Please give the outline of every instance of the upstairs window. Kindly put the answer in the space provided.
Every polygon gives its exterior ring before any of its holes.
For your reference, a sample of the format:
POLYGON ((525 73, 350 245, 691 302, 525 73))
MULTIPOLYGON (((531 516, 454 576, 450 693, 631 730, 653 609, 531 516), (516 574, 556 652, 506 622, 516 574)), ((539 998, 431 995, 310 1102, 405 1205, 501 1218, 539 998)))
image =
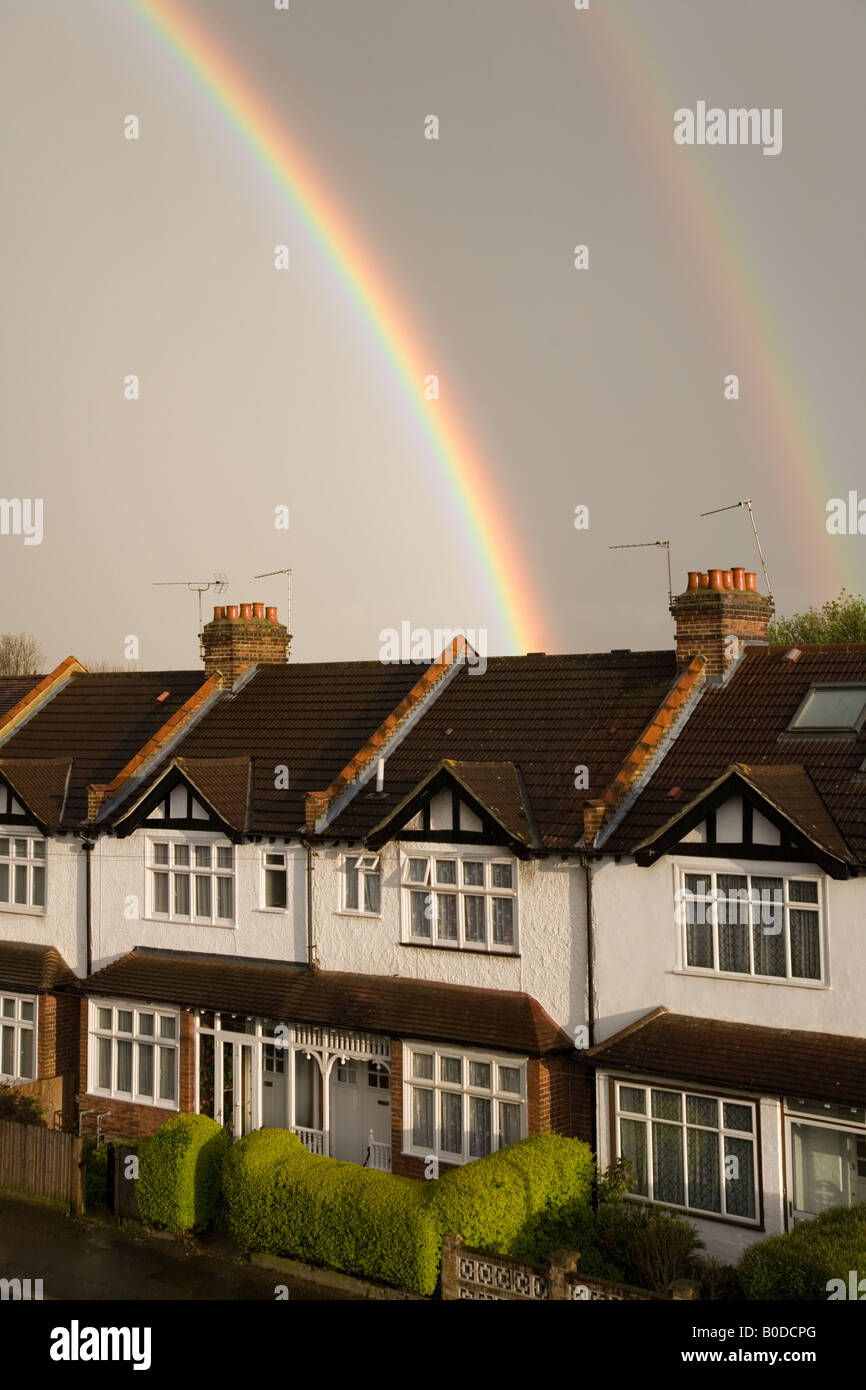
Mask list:
POLYGON ((269 909, 285 909, 287 905, 287 854, 283 852, 269 850, 264 852, 263 859, 264 881, 263 906, 269 909))
POLYGON ((684 957, 687 968, 729 974, 796 981, 821 981, 823 977, 820 884, 816 878, 706 872, 683 872, 680 896, 680 917, 684 930, 684 957))
POLYGON ((381 911, 380 859, 378 855, 366 853, 358 855, 348 855, 343 860, 343 912, 379 917, 381 911))
POLYGON ((19 908, 45 910, 45 839, 33 835, 0 837, 0 907, 15 910, 19 908))
POLYGON ((866 719, 866 686, 829 685, 812 687, 797 711, 788 727, 789 732, 818 734, 827 733, 844 733, 851 734, 859 732, 866 719))
POLYGON ((517 949, 517 912, 516 865, 511 861, 467 857, 411 855, 405 858, 403 867, 404 915, 404 941, 445 948, 514 953, 517 949))
POLYGON ((232 844, 192 842, 186 839, 152 841, 149 846, 150 914, 151 918, 193 922, 201 924, 230 925, 234 919, 234 850, 232 844))

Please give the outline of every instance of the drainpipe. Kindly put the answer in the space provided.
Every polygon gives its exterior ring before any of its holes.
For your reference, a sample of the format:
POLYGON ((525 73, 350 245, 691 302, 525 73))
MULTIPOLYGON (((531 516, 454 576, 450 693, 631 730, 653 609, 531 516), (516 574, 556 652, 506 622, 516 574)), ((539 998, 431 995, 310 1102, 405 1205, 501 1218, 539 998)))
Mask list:
POLYGON ((302 840, 306 853, 306 915, 308 962, 310 968, 315 968, 314 955, 313 898, 313 852, 312 843, 308 840, 302 840))
MULTIPOLYGON (((595 958, 595 937, 592 883, 592 860, 583 854, 581 860, 585 878, 586 947, 587 959, 587 1019, 588 1041, 590 1047, 594 1045, 596 1037, 595 958)), ((598 1154, 598 1134, 597 1089, 596 1077, 593 1070, 592 1075, 591 1116, 591 1145, 594 1153, 598 1154)))
POLYGON ((92 972, 92 882, 91 857, 95 842, 88 839, 82 834, 82 848, 85 855, 85 874, 86 878, 85 889, 86 943, 86 969, 85 974, 88 978, 92 972))

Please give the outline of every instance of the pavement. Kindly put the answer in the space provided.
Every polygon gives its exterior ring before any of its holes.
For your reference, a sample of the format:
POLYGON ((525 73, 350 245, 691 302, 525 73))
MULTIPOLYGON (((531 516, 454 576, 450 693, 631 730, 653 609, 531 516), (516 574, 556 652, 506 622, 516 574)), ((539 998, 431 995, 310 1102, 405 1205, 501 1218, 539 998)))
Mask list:
POLYGON ((43 1300, 71 1300, 192 1301, 199 1300, 274 1301, 276 1285, 287 1285, 290 1300, 356 1300, 362 1296, 250 1265, 230 1242, 217 1236, 192 1243, 155 1236, 134 1225, 117 1226, 91 1217, 72 1218, 47 1205, 4 1196, 0 1197, 0 1278, 43 1279, 43 1300))

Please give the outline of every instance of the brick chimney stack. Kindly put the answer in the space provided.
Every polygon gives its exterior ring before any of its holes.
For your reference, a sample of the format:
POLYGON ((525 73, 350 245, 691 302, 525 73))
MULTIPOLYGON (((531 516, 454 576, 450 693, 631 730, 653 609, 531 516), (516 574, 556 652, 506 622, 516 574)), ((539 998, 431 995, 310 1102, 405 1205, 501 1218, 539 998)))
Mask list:
POLYGON ((214 607, 214 619, 203 626, 201 637, 202 653, 206 676, 219 675, 222 688, 232 688, 244 671, 257 663, 283 664, 287 662, 291 637, 286 627, 277 620, 277 607, 267 607, 262 603, 245 604, 214 607))
POLYGON ((766 645, 768 624, 773 611, 772 600, 757 592, 756 575, 739 566, 726 571, 715 569, 704 572, 689 572, 687 590, 672 600, 670 610, 676 622, 676 649, 679 668, 684 668, 696 654, 706 658, 708 677, 720 680, 725 676, 746 644, 766 645))

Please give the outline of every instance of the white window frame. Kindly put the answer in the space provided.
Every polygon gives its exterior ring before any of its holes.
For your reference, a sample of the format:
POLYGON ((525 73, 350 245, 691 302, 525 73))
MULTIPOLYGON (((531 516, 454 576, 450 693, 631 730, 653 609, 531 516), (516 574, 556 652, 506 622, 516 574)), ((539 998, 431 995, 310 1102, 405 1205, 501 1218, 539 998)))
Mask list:
POLYGON ((826 988, 828 984, 828 956, 826 940, 828 917, 826 895, 826 877, 818 873, 791 870, 778 863, 756 861, 747 867, 715 860, 710 867, 696 859, 690 862, 681 860, 674 864, 675 892, 679 930, 680 969, 686 974, 715 978, 808 988, 826 988), (718 875, 745 877, 751 904, 751 879, 756 878, 778 878, 782 880, 784 923, 783 929, 786 973, 782 975, 762 975, 754 971, 753 906, 750 912, 748 935, 750 969, 747 973, 719 969, 719 941, 716 903, 728 900, 728 895, 718 891, 716 884, 718 875), (705 877, 713 883, 708 898, 707 924, 712 925, 713 967, 688 964, 688 927, 686 909, 686 875, 705 877), (791 970, 791 943, 789 913, 791 908, 816 912, 818 922, 819 974, 817 978, 792 975, 791 970), (815 903, 790 901, 788 885, 794 882, 810 882, 816 886, 817 895, 815 903))
POLYGON ((403 1150, 404 1154, 425 1158, 434 1156, 445 1163, 460 1165, 475 1161, 476 1156, 469 1153, 470 1131, 470 1099, 477 1096, 491 1101, 491 1154, 501 1147, 499 1105, 503 1103, 520 1106, 520 1139, 527 1137, 528 1124, 527 1067, 528 1058, 524 1055, 478 1051, 419 1042, 403 1041, 403 1150), (441 1094, 462 1095, 462 1152, 458 1155, 442 1147, 441 1094), (413 1145, 413 1092, 415 1088, 433 1091, 433 1144, 430 1148, 413 1145), (520 1093, 505 1091, 498 1086, 499 1066, 520 1071, 520 1093), (491 1086, 486 1088, 470 1085, 470 1063, 488 1064, 491 1069, 491 1086), (443 1058, 461 1060, 462 1078, 459 1083, 443 1081, 441 1077, 441 1062, 443 1058), (433 1077, 428 1079, 414 1075, 414 1058, 417 1053, 433 1057, 433 1077))
POLYGON ((357 851, 341 855, 340 861, 340 912, 347 915, 379 919, 382 915, 382 873, 381 854, 365 851, 357 851), (350 860, 358 861, 356 868, 358 879, 358 907, 352 907, 347 904, 347 865, 350 860), (367 875, 379 878, 379 910, 374 912, 361 907, 360 904, 366 900, 366 879, 367 875))
POLYGON ((689 1087, 680 1082, 670 1083, 661 1080, 616 1075, 609 1077, 613 1088, 613 1109, 615 1153, 618 1160, 622 1155, 621 1119, 644 1123, 647 1139, 646 1160, 649 1195, 634 1192, 629 1194, 630 1199, 683 1212, 694 1218, 706 1218, 749 1227, 760 1227, 762 1223, 761 1208, 762 1183, 760 1168, 761 1153, 758 1102, 749 1098, 689 1087), (690 1129, 718 1134, 719 1140, 721 1210, 702 1208, 653 1197, 653 1119, 658 1123, 678 1126, 682 1132, 683 1178, 684 1193, 688 1199, 688 1153, 687 1134, 690 1129), (725 1140, 729 1136, 752 1144, 753 1193, 754 1218, 726 1211, 725 1164, 725 1140), (669 1120, 653 1117, 651 1095, 653 1090, 677 1093, 681 1098, 681 1116, 686 1117, 686 1097, 691 1096, 714 1101, 718 1106, 719 1124, 715 1127, 685 1120, 669 1120), (736 1105, 750 1110, 752 1117, 752 1132, 737 1130, 724 1124, 724 1105, 736 1105), (649 1109, 646 1114, 623 1110, 620 1103, 621 1087, 645 1090, 649 1109))
POLYGON ((148 919, 227 928, 235 926, 237 914, 237 861, 236 846, 223 836, 189 835, 183 832, 168 832, 161 835, 148 835, 146 843, 146 902, 148 919), (190 911, 187 915, 174 910, 174 874, 187 876, 190 880, 190 911), (211 916, 198 915, 194 912, 196 895, 195 877, 208 877, 210 881, 211 916), (230 878, 232 885, 232 914, 229 919, 217 915, 218 895, 216 882, 217 878, 230 878), (168 912, 157 911, 156 904, 155 874, 168 874, 168 912), (210 868, 204 869, 195 865, 197 847, 207 847, 211 853, 210 868), (230 849, 232 858, 231 869, 217 866, 218 850, 230 849), (186 865, 175 862, 175 846, 187 847, 190 859, 186 865), (155 855, 157 846, 168 846, 169 862, 157 862, 155 855))
POLYGON ((437 949, 510 956, 519 954, 519 878, 518 861, 514 857, 473 847, 459 852, 449 849, 440 850, 425 844, 417 846, 403 845, 400 856, 401 928, 403 944, 437 949), (437 938, 437 918, 433 909, 436 895, 456 896, 457 938, 437 938), (497 897, 512 900, 512 942, 508 943, 494 942, 492 902, 497 897), (485 938, 483 942, 466 938, 465 900, 469 898, 482 898, 484 902, 485 938), (429 937, 412 933, 411 893, 426 891, 426 916, 430 926, 429 937), (484 885, 470 885, 465 882, 464 867, 465 863, 481 863, 484 867, 484 885), (436 864, 443 861, 455 863, 455 884, 437 882, 436 864), (511 874, 511 889, 492 885, 493 870, 496 865, 508 866, 511 874), (428 865, 425 881, 410 878, 410 861, 426 858, 428 865))
MULTIPOLYGON (((781 1108, 784 1125, 785 1160, 790 1179, 788 1199, 786 1205, 787 1229, 797 1224, 794 1218, 797 1209, 795 1205, 796 1179, 796 1160, 793 1129, 794 1124, 850 1135, 866 1147, 866 1113, 862 1108, 850 1107, 850 1116, 859 1115, 863 1118, 844 1118, 837 1115, 828 1115, 819 1110, 817 1104, 813 1110, 793 1108, 792 1097, 786 1097, 781 1108)), ((849 1202, 841 1209, 849 1209, 854 1204, 849 1202)), ((864 1161, 858 1154, 858 1162, 864 1161)))
POLYGON ((8 865, 8 888, 10 900, 0 899, 0 911, 16 914, 45 915, 47 911, 47 837, 38 830, 1 825, 0 830, 0 840, 8 839, 10 853, 6 855, 0 854, 0 864, 8 865), (26 870, 26 903, 14 902, 10 896, 14 894, 15 870, 22 867, 26 870), (41 869, 43 877, 43 904, 32 903, 34 869, 41 869), (15 855, 15 841, 26 841, 27 848, 25 855, 15 855), (37 843, 42 845, 43 852, 40 857, 34 853, 34 847, 37 843))
POLYGON ((38 1023, 38 996, 18 993, 10 990, 0 989, 0 1030, 11 1028, 13 1032, 13 1054, 16 1068, 20 1063, 20 1036, 22 1032, 32 1032, 32 1075, 25 1076, 18 1072, 9 1073, 2 1071, 2 1037, 0 1037, 0 1080, 7 1082, 29 1082, 37 1079, 38 1069, 37 1029, 38 1023), (5 1015, 2 1011, 7 1000, 12 1000, 15 1004, 14 1017, 5 1015), (22 1017, 22 1004, 33 1005, 33 1019, 29 1020, 22 1017))
POLYGON ((287 848, 278 849, 274 845, 262 846, 261 861, 260 900, 260 910, 273 913, 284 914, 289 911, 289 857, 287 848), (282 872, 285 879, 285 893, 286 901, 284 906, 269 905, 267 901, 267 879, 268 873, 280 873, 279 865, 268 865, 267 860, 269 855, 281 857, 283 862, 282 872))
POLYGON ((179 1110, 180 1070, 179 1064, 180 1044, 180 1011, 155 1004, 96 998, 89 1000, 88 1094, 103 1096, 130 1104, 143 1105, 175 1111, 179 1110), (172 1050, 174 1057, 174 1099, 160 1098, 160 1049, 172 1050), (118 1042, 132 1043, 131 1066, 131 1091, 120 1090, 117 1086, 118 1042), (152 1095, 139 1092, 141 1055, 140 1046, 152 1046, 152 1095), (112 1043, 110 1064, 111 1084, 107 1088, 99 1085, 99 1039, 110 1039, 112 1043), (118 1012, 133 1012, 132 1031, 121 1030, 118 1025, 118 1012), (152 1015, 154 1033, 139 1031, 140 1015, 152 1015), (164 1036, 161 1028, 161 1019, 174 1019, 174 1038, 164 1036), (111 1028, 106 1028, 100 1025, 99 1010, 111 1009, 111 1028))

